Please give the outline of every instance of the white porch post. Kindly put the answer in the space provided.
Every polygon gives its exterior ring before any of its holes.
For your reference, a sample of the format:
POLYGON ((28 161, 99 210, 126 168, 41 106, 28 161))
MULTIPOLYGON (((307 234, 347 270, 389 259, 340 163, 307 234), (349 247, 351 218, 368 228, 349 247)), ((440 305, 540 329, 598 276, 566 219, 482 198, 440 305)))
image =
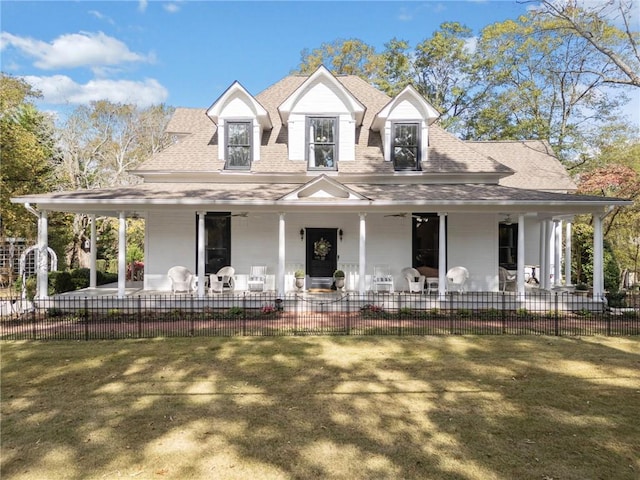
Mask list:
POLYGON ((119 227, 118 231, 119 235, 118 248, 118 281, 117 298, 125 298, 126 280, 126 219, 125 212, 121 211, 119 214, 119 227))
POLYGON ((205 294, 206 275, 205 258, 205 220, 206 212, 202 211, 197 212, 198 220, 198 226, 197 230, 198 240, 197 263, 198 279, 197 292, 198 297, 203 298, 205 294))
POLYGON ((96 239, 96 217, 93 213, 90 217, 90 282, 89 284, 90 288, 96 288, 97 284, 97 268, 96 264, 97 262, 96 239))
POLYGON ((359 213, 360 220, 359 225, 359 282, 358 289, 360 294, 364 294, 366 287, 366 241, 366 213, 359 213))
POLYGON ((546 267, 545 269, 546 247, 546 221, 542 220, 540 223, 539 250, 539 267, 538 271, 539 289, 545 289, 546 267))
POLYGON ((598 214, 594 214, 593 217, 594 222, 593 245, 593 300, 600 300, 603 294, 604 290, 603 261, 603 240, 602 219, 598 214))
POLYGON ((279 298, 283 298, 285 293, 285 257, 286 253, 285 228, 285 213, 280 212, 279 215, 279 243, 278 260, 277 283, 277 294, 279 298))
POLYGON ((38 262, 37 269, 37 298, 42 299, 48 298, 48 212, 45 210, 39 212, 38 225, 38 254, 37 258, 38 262))
POLYGON ((554 230, 554 238, 555 242, 554 247, 554 286, 561 286, 562 284, 561 266, 562 256, 561 242, 562 242, 562 220, 553 220, 554 230))
POLYGON ((520 214, 518 217, 518 226, 517 249, 517 295, 520 300, 524 300, 525 294, 525 280, 524 276, 525 260, 525 234, 524 215, 520 214))
POLYGON ((439 246, 438 269, 438 291, 440 299, 444 299, 446 292, 446 264, 447 254, 446 223, 447 213, 438 213, 439 221, 439 246))
POLYGON ((545 233, 546 233, 545 240, 546 247, 545 256, 545 268, 546 274, 545 285, 545 289, 550 290, 552 286, 551 283, 551 273, 552 275, 551 266, 552 240, 553 238, 553 222, 550 220, 546 220, 545 233))
POLYGON ((567 220, 565 228, 565 286, 571 286, 572 270, 572 222, 567 220))

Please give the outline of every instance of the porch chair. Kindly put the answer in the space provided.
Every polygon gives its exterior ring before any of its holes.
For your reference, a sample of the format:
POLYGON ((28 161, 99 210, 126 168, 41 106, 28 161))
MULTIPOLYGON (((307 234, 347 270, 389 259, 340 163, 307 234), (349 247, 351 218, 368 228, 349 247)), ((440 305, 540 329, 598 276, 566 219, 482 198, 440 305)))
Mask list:
POLYGON ((516 274, 510 273, 507 269, 503 267, 499 267, 499 289, 503 292, 507 290, 508 286, 514 286, 515 288, 516 282, 516 274))
POLYGON ((265 266, 251 266, 250 271, 249 277, 247 283, 249 291, 264 291, 265 287, 267 267, 265 266))
POLYGON ((169 269, 168 276, 171 282, 171 289, 173 293, 180 292, 185 292, 190 293, 194 291, 195 287, 195 276, 190 270, 183 266, 174 266, 169 269))
POLYGON ((447 289, 451 291, 464 292, 464 287, 469 277, 469 271, 464 267, 460 266, 456 266, 448 270, 446 274, 447 282, 447 289))
POLYGON ((410 267, 402 269, 401 273, 403 277, 407 280, 409 291, 411 293, 422 293, 424 290, 426 278, 423 274, 422 276, 419 271, 410 267))
POLYGON ((373 284, 373 291, 378 292, 380 287, 384 287, 390 293, 394 293, 394 288, 393 277, 390 273, 387 265, 374 265, 373 284))
POLYGON ((210 275, 210 292, 218 292, 222 293, 226 290, 230 291, 234 291, 235 287, 235 282, 234 278, 235 270, 232 266, 227 266, 223 267, 214 274, 210 275))

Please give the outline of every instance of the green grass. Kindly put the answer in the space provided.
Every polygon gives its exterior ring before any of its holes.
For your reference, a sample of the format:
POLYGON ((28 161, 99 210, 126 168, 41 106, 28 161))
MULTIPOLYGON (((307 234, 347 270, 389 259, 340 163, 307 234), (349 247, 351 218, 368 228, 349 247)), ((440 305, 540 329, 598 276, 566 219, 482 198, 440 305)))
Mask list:
POLYGON ((6 479, 429 479, 481 480, 496 479, 598 479, 635 480, 640 477, 640 339, 624 338, 498 337, 364 337, 207 338, 85 342, 1 342, 1 478, 6 479))

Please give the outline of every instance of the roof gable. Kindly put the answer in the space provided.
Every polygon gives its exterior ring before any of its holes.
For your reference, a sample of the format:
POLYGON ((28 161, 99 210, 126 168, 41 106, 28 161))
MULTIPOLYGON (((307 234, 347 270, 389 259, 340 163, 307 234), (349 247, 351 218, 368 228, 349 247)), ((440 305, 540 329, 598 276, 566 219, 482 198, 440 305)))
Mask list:
POLYGON ((383 128, 385 121, 392 116, 394 111, 411 112, 410 116, 414 118, 419 118, 425 120, 429 125, 439 118, 440 114, 431 104, 427 102, 413 86, 408 85, 386 105, 377 113, 372 123, 372 129, 379 131, 383 128))
POLYGON ((281 198, 281 200, 314 199, 326 200, 329 199, 352 200, 368 200, 367 198, 326 175, 322 174, 286 195, 281 198))
POLYGON ((234 118, 243 117, 247 118, 252 117, 257 119, 263 129, 272 129, 272 123, 269 114, 265 108, 252 96, 248 92, 239 82, 235 81, 209 108, 206 113, 209 118, 217 124, 220 118, 226 116, 230 116, 234 118))
POLYGON ((306 96, 313 92, 318 96, 322 96, 328 102, 333 102, 337 107, 344 108, 350 112, 355 118, 357 125, 361 125, 365 114, 366 108, 356 97, 323 66, 321 66, 310 76, 292 93, 277 107, 283 124, 287 123, 290 113, 296 109, 312 111, 304 102, 306 96))

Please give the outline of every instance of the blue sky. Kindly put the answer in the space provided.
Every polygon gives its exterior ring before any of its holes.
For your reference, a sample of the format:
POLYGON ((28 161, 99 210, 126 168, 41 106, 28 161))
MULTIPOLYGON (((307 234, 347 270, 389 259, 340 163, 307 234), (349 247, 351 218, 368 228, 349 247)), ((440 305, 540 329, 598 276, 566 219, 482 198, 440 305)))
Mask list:
MULTIPOLYGON (((41 108, 63 111, 93 100, 106 99, 116 102, 138 103, 142 107, 157 103, 186 107, 207 107, 236 79, 254 95, 286 75, 300 63, 300 52, 337 39, 358 38, 382 51, 384 44, 395 37, 406 40, 413 46, 425 39, 444 21, 460 21, 478 33, 482 27, 525 13, 528 5, 509 0, 497 1, 347 1, 335 2, 288 1, 284 2, 216 1, 19 1, 3 0, 0 4, 2 43, 1 70, 6 73, 24 77, 45 95, 41 108)), ((629 108, 640 110, 639 94, 629 108)))

